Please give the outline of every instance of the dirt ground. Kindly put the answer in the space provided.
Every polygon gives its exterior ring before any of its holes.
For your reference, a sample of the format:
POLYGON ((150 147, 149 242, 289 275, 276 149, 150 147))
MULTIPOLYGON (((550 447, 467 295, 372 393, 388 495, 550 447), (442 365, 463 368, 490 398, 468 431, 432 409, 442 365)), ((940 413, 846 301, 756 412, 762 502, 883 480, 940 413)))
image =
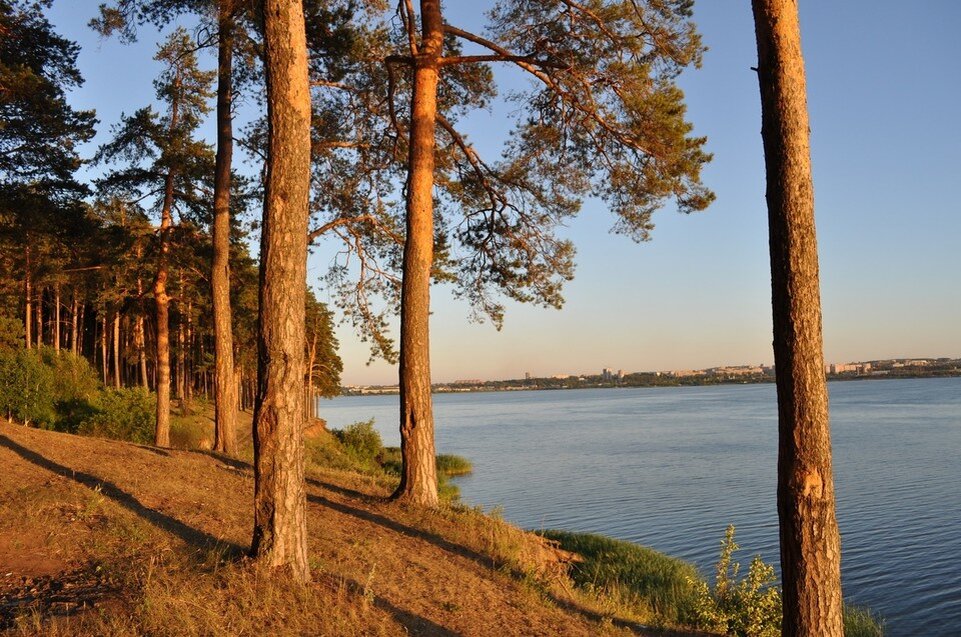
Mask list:
MULTIPOLYGON (((219 552, 227 563, 240 563, 249 544, 252 514, 252 473, 249 465, 204 452, 174 451, 0 424, 0 606, 0 628, 31 632, 22 618, 28 613, 38 631, 50 617, 80 615, 95 609, 114 633, 165 633, 167 629, 152 630, 143 608, 162 578, 155 571, 193 568, 207 554, 219 552)), ((373 479, 333 472, 319 472, 308 479, 309 545, 314 581, 301 607, 316 603, 325 612, 312 627, 309 611, 286 623, 282 611, 273 611, 271 634, 545 635, 642 634, 644 630, 583 607, 527 573, 516 572, 483 548, 497 546, 506 525, 483 521, 482 516, 406 508, 384 501, 385 492, 373 479)), ((256 617, 259 610, 238 608, 237 595, 211 595, 205 617, 170 629, 170 635, 185 630, 199 634, 256 634, 242 619, 256 617)), ((180 600, 191 592, 167 592, 163 602, 204 607, 204 599, 180 600)), ((221 579, 214 591, 238 585, 221 579)))

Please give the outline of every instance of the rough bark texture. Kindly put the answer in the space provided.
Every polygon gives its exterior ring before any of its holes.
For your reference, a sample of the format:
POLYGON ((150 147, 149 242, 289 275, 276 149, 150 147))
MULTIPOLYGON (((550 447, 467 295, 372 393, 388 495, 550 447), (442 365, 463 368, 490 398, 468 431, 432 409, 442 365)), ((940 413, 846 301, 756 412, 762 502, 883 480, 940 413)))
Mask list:
POLYGON ((753 0, 759 60, 758 68, 762 107, 762 132, 766 164, 770 238, 775 358, 779 416, 778 501, 783 592, 783 636, 841 637, 843 632, 840 578, 840 540, 836 521, 827 394, 823 363, 821 314, 805 77, 796 0, 753 0))
POLYGON ((155 355, 157 405, 155 431, 155 445, 162 447, 169 447, 170 421, 170 354, 169 331, 169 297, 167 293, 167 283, 169 275, 169 266, 170 234, 172 226, 172 215, 174 176, 172 171, 167 175, 160 228, 160 253, 158 267, 153 288, 155 307, 156 357, 155 355))
POLYGON ((230 243, 230 194, 233 134, 231 105, 232 97, 232 57, 234 20, 231 0, 220 0, 219 5, 218 82, 217 97, 217 148, 214 190, 214 213, 212 237, 213 249, 211 280, 215 350, 215 409, 214 450, 231 455, 236 454, 236 434, 237 388, 234 377, 233 342, 231 320, 229 255, 230 243))
POLYGON ((112 327, 113 355, 113 384, 116 389, 120 389, 122 384, 121 371, 121 318, 119 309, 114 312, 112 327))
POLYGON ((60 336, 61 326, 61 297, 59 283, 54 288, 54 315, 53 342, 55 351, 59 352, 61 348, 61 340, 60 336))
POLYGON ((251 553, 268 566, 285 568, 296 580, 310 580, 306 543, 306 501, 304 477, 303 413, 306 271, 306 242, 310 169, 310 125, 311 113, 303 7, 301 0, 263 0, 269 144, 261 249, 258 354, 258 384, 254 415, 255 489, 254 529, 251 553))
POLYGON ((439 0, 424 0, 421 4, 423 38, 420 49, 414 59, 414 72, 406 210, 406 239, 404 251, 401 317, 401 340, 399 368, 401 445, 403 462, 401 481, 393 497, 398 500, 434 507, 438 503, 431 390, 429 336, 430 288, 434 236, 432 195, 434 171, 435 131, 437 108, 438 62, 442 53, 443 29, 439 0))
MULTIPOLYGON (((31 313, 32 307, 31 303, 32 293, 31 268, 30 250, 28 245, 25 251, 25 260, 26 264, 25 269, 24 285, 25 301, 25 345, 26 349, 31 349, 32 345, 31 322, 31 313)), ((26 240, 30 240, 28 235, 26 240)))

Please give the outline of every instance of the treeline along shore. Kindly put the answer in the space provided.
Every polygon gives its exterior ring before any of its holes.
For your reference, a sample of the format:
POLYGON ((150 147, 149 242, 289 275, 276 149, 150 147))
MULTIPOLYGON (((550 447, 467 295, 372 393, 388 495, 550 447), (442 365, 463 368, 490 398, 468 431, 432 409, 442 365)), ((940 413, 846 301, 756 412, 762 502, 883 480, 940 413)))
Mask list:
MULTIPOLYGON (((636 372, 624 374, 568 375, 497 380, 460 380, 447 383, 436 383, 431 386, 434 393, 449 393, 614 388, 698 386, 771 383, 775 382, 774 367, 739 366, 670 372, 636 372)), ((828 381, 833 381, 956 377, 961 376, 961 359, 943 358, 933 359, 891 359, 827 366, 825 372, 828 381)), ((391 394, 399 393, 396 385, 350 385, 342 387, 342 395, 349 396, 391 394)))

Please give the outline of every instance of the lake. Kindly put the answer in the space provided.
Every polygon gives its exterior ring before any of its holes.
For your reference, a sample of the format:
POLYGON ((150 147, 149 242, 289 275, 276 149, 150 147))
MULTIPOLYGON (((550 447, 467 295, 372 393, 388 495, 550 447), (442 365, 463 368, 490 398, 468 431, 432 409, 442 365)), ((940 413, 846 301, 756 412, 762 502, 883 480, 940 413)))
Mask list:
MULTIPOLYGON (((776 472, 777 417, 774 385, 725 385, 721 386, 445 394, 435 396, 438 453, 454 453, 471 459, 475 473, 457 480, 464 503, 501 509, 505 518, 525 528, 552 528, 599 533, 645 545, 695 563, 710 576, 726 526, 734 523, 744 569, 754 553, 777 565, 776 472)), ((833 382, 829 384, 838 517, 842 538, 842 578, 846 601, 882 613, 889 637, 961 635, 961 382, 961 378, 833 382)), ((386 445, 399 445, 397 396, 342 397, 320 404, 320 412, 334 429, 373 417, 386 445)))

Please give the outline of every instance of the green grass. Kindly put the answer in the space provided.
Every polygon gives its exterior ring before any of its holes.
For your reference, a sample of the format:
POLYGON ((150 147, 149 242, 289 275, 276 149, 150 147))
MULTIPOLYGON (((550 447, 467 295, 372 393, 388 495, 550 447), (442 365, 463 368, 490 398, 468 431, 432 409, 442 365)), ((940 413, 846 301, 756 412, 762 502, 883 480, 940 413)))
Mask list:
POLYGON ((700 578, 693 565, 639 545, 598 535, 551 530, 539 531, 543 537, 559 542, 561 548, 581 556, 583 561, 574 564, 570 575, 579 588, 607 599, 618 613, 625 612, 644 621, 662 625, 680 625, 689 623, 694 601, 694 589, 690 581, 700 578))
POLYGON ((460 456, 452 455, 445 455, 444 454, 436 456, 436 462, 438 473, 443 474, 449 477, 465 475, 472 473, 472 466, 469 460, 460 456))
POLYGON ((845 637, 883 637, 884 633, 884 622, 881 617, 873 613, 868 609, 849 605, 845 605, 844 610, 844 631, 845 637))

